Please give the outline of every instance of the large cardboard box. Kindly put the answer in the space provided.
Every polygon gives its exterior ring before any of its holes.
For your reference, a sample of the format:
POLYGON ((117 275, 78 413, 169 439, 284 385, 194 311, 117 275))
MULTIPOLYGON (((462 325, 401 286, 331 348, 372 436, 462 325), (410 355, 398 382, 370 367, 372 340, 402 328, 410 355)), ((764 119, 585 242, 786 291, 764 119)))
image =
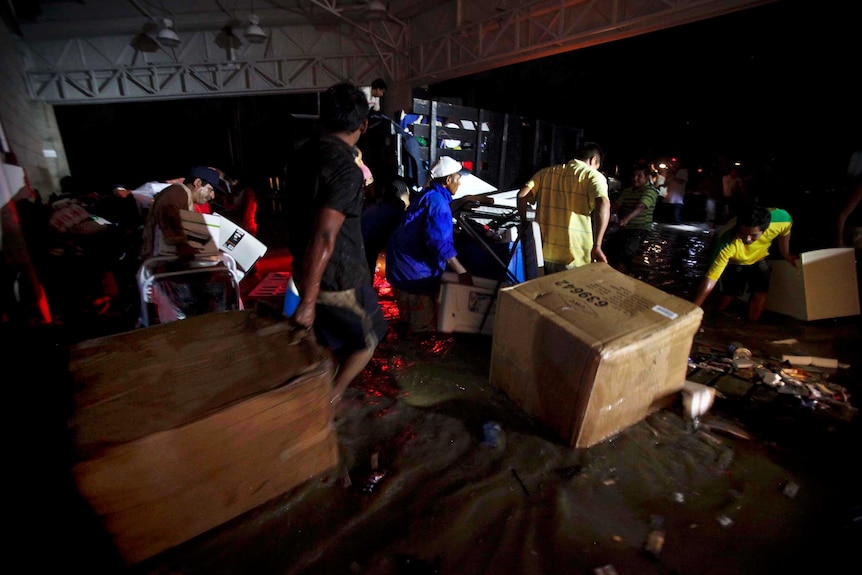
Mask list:
POLYGON ((858 280, 856 269, 855 250, 851 248, 830 248, 801 253, 795 267, 783 260, 771 262, 772 271, 766 309, 805 321, 858 315, 860 311, 858 280))
MULTIPOLYGON (((187 243, 198 250, 200 256, 213 256, 218 254, 219 249, 216 242, 218 231, 218 225, 216 220, 206 220, 204 214, 188 210, 180 210, 180 217, 186 236, 187 243)), ((165 242, 163 237, 159 234, 159 255, 176 255, 176 246, 165 242)))
POLYGON ((329 401, 332 366, 328 355, 311 339, 293 331, 285 317, 264 317, 253 311, 233 311, 192 317, 185 320, 82 342, 71 349, 70 370, 75 386, 75 410, 72 425, 75 460, 72 470, 78 489, 102 521, 117 549, 131 565, 183 542, 249 510, 336 466, 337 444, 329 401))
POLYGON ((490 373, 490 383, 505 392, 528 413, 555 431, 572 447, 589 447, 613 435, 675 400, 684 386, 693 338, 701 323, 703 311, 693 304, 618 272, 606 264, 596 263, 576 269, 535 279, 500 291, 496 309, 490 373))

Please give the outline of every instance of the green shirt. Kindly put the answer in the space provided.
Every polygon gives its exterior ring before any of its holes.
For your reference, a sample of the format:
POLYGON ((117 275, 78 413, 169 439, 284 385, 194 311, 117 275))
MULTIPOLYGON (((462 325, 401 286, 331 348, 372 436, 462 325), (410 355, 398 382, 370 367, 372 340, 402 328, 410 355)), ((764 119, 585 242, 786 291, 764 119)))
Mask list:
POLYGON ((630 213, 641 203, 647 208, 645 210, 633 218, 627 223, 626 228, 631 229, 650 229, 653 221, 654 210, 658 194, 652 183, 648 182, 639 188, 630 187, 623 190, 617 200, 619 205, 619 209, 617 213, 620 220, 630 213))

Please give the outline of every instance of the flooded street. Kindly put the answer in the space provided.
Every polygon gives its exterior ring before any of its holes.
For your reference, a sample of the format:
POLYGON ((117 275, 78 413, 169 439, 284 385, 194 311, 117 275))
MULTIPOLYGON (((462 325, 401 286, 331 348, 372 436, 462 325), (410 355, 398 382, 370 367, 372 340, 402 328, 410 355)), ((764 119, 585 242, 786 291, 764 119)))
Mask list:
MULTIPOLYGON (((806 323, 768 312, 755 325, 708 309, 693 344, 687 378, 716 389, 715 402, 696 428, 686 416, 680 400, 588 449, 574 449, 489 384, 492 336, 444 333, 419 339, 400 336, 392 294, 378 276, 377 287, 392 328, 367 368, 348 390, 336 421, 339 461, 337 467, 189 541, 127 568, 79 497, 60 505, 71 489, 65 479, 34 507, 53 517, 47 536, 62 536, 72 551, 47 560, 93 573, 129 573, 155 575, 230 573, 297 575, 353 573, 381 575, 436 574, 689 574, 841 572, 857 558, 862 508, 860 473, 853 460, 862 436, 855 405, 859 390, 862 329, 859 316, 806 323), (742 342, 761 366, 780 371, 790 369, 780 358, 787 354, 837 358, 846 368, 794 368, 793 375, 823 393, 817 400, 761 384, 751 369, 734 369, 727 354, 730 342, 742 342)), ((662 226, 653 231, 652 247, 631 274, 676 295, 689 298, 702 274, 710 238, 700 230, 662 226)), ((55 467, 32 456, 45 450, 30 449, 28 468, 55 467)))
MULTIPOLYGON (((807 324, 768 313, 760 324, 745 326, 734 317, 707 316, 693 346, 690 378, 717 388, 715 404, 696 430, 685 416, 680 402, 588 449, 571 449, 488 384, 491 337, 466 334, 442 334, 418 340, 400 337, 394 328, 362 375, 347 391, 344 410, 336 421, 340 458, 338 468, 212 531, 135 567, 134 573, 424 574, 687 573, 691 574, 830 572, 858 555, 852 544, 859 541, 859 473, 851 463, 860 437, 855 407, 804 401, 751 382, 746 373, 702 369, 695 364, 726 357, 727 343, 740 340, 767 363, 783 352, 839 357, 850 369, 820 370, 818 378, 844 388, 850 398, 858 388, 860 328, 858 317, 807 324)), ((656 229, 655 244, 633 274, 681 297, 689 297, 700 278, 709 241, 699 230, 656 229)), ((385 285, 378 277, 378 289, 391 320, 397 313, 385 285)))

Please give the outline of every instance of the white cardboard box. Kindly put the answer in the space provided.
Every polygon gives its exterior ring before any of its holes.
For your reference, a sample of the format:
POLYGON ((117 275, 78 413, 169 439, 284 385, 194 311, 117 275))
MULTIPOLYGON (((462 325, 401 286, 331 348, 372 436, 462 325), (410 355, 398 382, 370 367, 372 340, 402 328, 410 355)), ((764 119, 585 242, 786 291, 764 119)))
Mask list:
POLYGON ((795 267, 783 260, 772 262, 772 271, 766 309, 805 321, 858 315, 860 311, 858 280, 856 272, 855 253, 854 248, 830 248, 801 253, 795 267))
POLYGON ((438 331, 445 333, 481 333, 490 336, 493 332, 495 300, 499 282, 495 280, 477 277, 473 277, 474 286, 467 286, 459 284, 457 274, 448 272, 443 274, 438 300, 438 331))
POLYGON ((693 338, 704 314, 698 306, 619 272, 602 262, 545 276, 500 290, 497 301, 489 383, 504 392, 528 413, 554 430, 572 447, 590 447, 677 400, 685 382, 693 338))
POLYGON ((227 218, 218 214, 199 214, 206 225, 215 243, 219 250, 233 257, 241 271, 248 272, 258 259, 266 253, 267 247, 251 234, 227 218))
POLYGON ((232 256, 243 271, 248 272, 258 259, 266 253, 267 247, 251 234, 227 218, 220 216, 218 246, 220 250, 232 256))

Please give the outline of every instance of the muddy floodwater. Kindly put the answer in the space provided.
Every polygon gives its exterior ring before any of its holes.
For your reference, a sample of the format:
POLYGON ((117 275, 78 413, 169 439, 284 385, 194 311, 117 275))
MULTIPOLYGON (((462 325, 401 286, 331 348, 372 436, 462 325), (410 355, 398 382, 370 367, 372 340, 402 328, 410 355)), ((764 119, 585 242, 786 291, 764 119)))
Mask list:
MULTIPOLYGON (((227 523, 125 571, 151 575, 222 573, 275 574, 614 574, 845 573, 858 569, 862 535, 858 462, 860 428, 854 405, 859 386, 862 333, 859 316, 805 323, 767 312, 760 323, 747 325, 739 317, 708 310, 692 349, 688 378, 717 389, 714 405, 695 426, 678 401, 589 449, 573 449, 488 384, 492 337, 472 334, 440 334, 420 339, 404 338, 393 328, 364 373, 349 389, 336 422, 340 458, 338 467, 227 523), (760 362, 779 371, 782 353, 838 358, 846 367, 797 371, 793 374, 834 394, 817 401, 756 383, 751 373, 733 368, 726 360, 730 342, 743 342, 760 362)), ((702 274, 711 237, 704 230, 664 226, 654 232, 650 248, 631 274, 673 294, 690 298, 702 274)), ((119 566, 105 541, 86 529, 70 534, 78 548, 73 561, 95 570, 119 566)), ((384 282, 376 282, 389 318, 395 323, 398 316, 384 282)))

